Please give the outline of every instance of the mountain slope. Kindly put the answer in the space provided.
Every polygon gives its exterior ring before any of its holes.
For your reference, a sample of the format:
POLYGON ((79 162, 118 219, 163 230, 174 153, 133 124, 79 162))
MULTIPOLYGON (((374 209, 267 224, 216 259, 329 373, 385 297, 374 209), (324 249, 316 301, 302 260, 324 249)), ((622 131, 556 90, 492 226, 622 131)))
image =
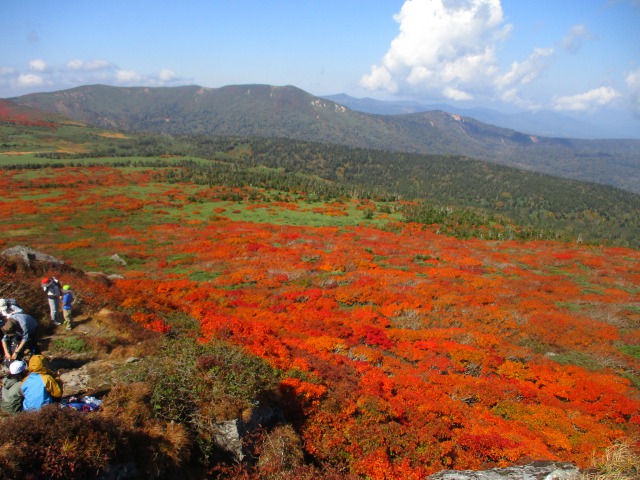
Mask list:
POLYGON ((453 114, 469 117, 485 123, 534 135, 569 138, 597 139, 610 138, 638 138, 638 135, 631 135, 619 132, 614 128, 604 128, 593 124, 551 111, 506 113, 487 108, 461 108, 446 104, 423 104, 412 101, 385 101, 368 98, 357 98, 344 94, 335 94, 321 97, 344 105, 354 110, 366 113, 388 115, 396 115, 440 110, 453 114))
POLYGON ((316 97, 293 86, 240 85, 211 89, 194 86, 167 88, 122 88, 94 85, 57 92, 32 94, 12 99, 17 103, 48 111, 53 111, 105 128, 178 134, 231 135, 288 138, 384 150, 419 153, 464 155, 488 161, 563 177, 608 184, 640 193, 640 140, 580 140, 537 137, 490 125, 458 115, 435 111, 393 116, 372 115, 354 111, 334 102, 316 97))

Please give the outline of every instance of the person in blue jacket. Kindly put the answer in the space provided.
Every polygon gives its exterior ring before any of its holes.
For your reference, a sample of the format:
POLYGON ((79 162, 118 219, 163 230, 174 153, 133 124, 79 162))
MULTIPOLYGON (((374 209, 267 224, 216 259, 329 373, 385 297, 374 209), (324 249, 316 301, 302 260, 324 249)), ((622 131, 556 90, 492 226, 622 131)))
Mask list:
POLYGON ((62 291, 63 289, 62 305, 64 320, 65 325, 66 323, 66 330, 71 330, 73 327, 72 306, 74 299, 74 297, 69 285, 64 285, 62 291))
POLYGON ((44 405, 59 402, 62 396, 62 384, 58 376, 49 369, 49 365, 47 360, 44 356, 40 355, 33 355, 29 361, 29 374, 22 384, 22 391, 24 396, 23 407, 24 410, 38 410, 44 405))

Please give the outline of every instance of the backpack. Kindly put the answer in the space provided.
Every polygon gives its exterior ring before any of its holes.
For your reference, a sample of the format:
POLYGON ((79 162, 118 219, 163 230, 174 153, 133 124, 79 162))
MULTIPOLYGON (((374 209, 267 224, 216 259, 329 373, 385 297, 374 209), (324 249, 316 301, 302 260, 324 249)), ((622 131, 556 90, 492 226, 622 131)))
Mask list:
POLYGON ((58 289, 57 295, 58 294, 62 292, 62 288, 60 282, 57 278, 53 277, 50 277, 50 281, 46 284, 44 289, 47 294, 51 293, 56 294, 54 287, 55 287, 59 288, 58 289))

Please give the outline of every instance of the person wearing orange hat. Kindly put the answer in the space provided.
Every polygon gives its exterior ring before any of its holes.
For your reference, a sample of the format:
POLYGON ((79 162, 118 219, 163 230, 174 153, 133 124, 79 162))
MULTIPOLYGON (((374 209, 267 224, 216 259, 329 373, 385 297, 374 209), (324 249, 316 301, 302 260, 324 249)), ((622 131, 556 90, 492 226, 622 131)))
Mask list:
POLYGON ((23 404, 23 410, 38 410, 44 405, 60 401, 63 391, 63 386, 58 375, 50 370, 48 361, 43 355, 39 354, 31 356, 28 366, 29 374, 22 384, 22 389, 24 397, 23 404))

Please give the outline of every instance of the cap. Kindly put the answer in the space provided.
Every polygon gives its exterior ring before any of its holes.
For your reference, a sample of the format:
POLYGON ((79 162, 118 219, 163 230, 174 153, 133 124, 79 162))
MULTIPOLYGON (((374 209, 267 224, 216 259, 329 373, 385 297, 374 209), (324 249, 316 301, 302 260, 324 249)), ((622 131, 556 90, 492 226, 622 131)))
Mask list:
POLYGON ((15 375, 21 373, 26 369, 26 365, 24 361, 20 360, 15 360, 17 361, 14 361, 10 364, 9 369, 10 374, 15 375))
POLYGON ((68 285, 64 285, 63 288, 63 290, 69 290, 70 288, 70 286, 68 285))
POLYGON ((46 277, 42 279, 42 284, 45 284, 49 282, 49 278, 47 277, 46 277))

